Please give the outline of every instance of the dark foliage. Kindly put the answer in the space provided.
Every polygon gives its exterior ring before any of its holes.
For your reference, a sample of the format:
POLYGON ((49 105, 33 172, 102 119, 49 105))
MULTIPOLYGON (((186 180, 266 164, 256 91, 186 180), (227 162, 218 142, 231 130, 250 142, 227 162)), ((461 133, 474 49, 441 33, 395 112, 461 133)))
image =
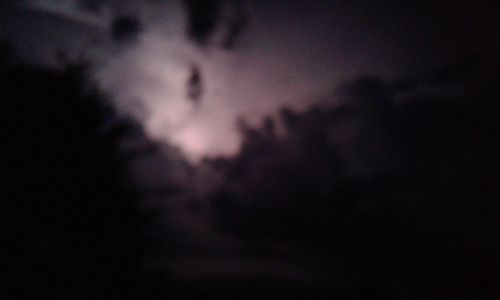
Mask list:
POLYGON ((5 281, 1 292, 4 299, 44 298, 49 299, 123 299, 132 296, 140 282, 141 254, 137 205, 133 190, 125 184, 120 162, 115 159, 115 141, 112 137, 99 134, 103 122, 112 115, 110 110, 105 108, 98 93, 82 97, 83 67, 70 67, 61 73, 33 67, 15 67, 1 76, 0 83, 2 92, 1 129, 1 216, 1 272, 5 281))
MULTIPOLYGON (((500 91, 495 83, 498 78, 486 65, 475 64, 473 71, 462 67, 444 80, 429 79, 393 89, 393 85, 376 79, 362 78, 345 85, 336 96, 344 98, 344 105, 331 108, 312 108, 302 113, 284 109, 281 116, 288 134, 281 138, 276 137, 268 121, 258 130, 241 126, 245 137, 243 150, 237 158, 222 164, 228 182, 211 198, 219 228, 236 236, 254 240, 274 240, 302 250, 303 254, 318 258, 322 262, 315 267, 324 272, 329 284, 317 290, 335 294, 352 285, 356 291, 368 291, 361 299, 373 299, 377 293, 398 299, 439 299, 453 295, 454 299, 486 299, 500 295, 497 283, 500 278, 498 252, 500 248, 498 221, 500 190, 498 186, 500 163, 498 134, 500 127, 500 91)), ((345 292, 352 297, 357 293, 345 292)))

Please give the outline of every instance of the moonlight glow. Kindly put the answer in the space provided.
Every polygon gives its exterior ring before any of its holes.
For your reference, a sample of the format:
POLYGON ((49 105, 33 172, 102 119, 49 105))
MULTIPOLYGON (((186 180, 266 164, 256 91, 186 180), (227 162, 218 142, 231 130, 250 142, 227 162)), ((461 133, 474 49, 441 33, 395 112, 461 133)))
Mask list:
MULTIPOLYGON (((169 2, 162 11, 163 16, 150 18, 137 44, 118 49, 99 69, 96 76, 102 87, 112 94, 119 109, 138 118, 144 125, 148 133, 157 140, 163 140, 179 147, 193 163, 205 156, 229 156, 237 153, 240 146, 240 137, 235 125, 237 119, 243 116, 251 125, 258 125, 266 115, 273 115, 280 107, 287 106, 300 110, 310 105, 313 100, 328 90, 322 73, 315 70, 306 70, 301 62, 304 57, 299 48, 284 55, 282 45, 276 45, 273 41, 275 35, 279 35, 279 24, 274 28, 270 25, 268 34, 264 35, 257 29, 250 26, 245 35, 240 38, 242 46, 228 51, 215 47, 201 49, 185 37, 186 18, 179 7, 179 3, 169 2), (199 66, 203 91, 198 103, 194 103, 188 98, 187 84, 193 64, 199 66)), ((291 48, 299 46, 292 41, 285 41, 291 48)))

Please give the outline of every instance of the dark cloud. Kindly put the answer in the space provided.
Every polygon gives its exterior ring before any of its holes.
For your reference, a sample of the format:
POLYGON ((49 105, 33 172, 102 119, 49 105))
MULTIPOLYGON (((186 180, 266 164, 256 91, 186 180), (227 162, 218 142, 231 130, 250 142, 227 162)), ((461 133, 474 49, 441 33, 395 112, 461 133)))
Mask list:
MULTIPOLYGON (((209 196, 219 228, 239 237, 263 238, 308 245, 311 255, 317 255, 314 245, 330 249, 323 259, 333 261, 327 276, 334 279, 342 273, 336 264, 342 262, 344 268, 362 268, 368 282, 355 284, 362 289, 376 283, 378 291, 408 296, 417 290, 433 298, 442 293, 460 293, 462 289, 474 294, 479 287, 469 280, 473 278, 496 279, 493 255, 471 252, 473 247, 490 254, 496 247, 498 230, 494 229, 500 207, 496 201, 500 193, 496 187, 499 143, 495 133, 500 125, 494 116, 500 112, 499 92, 488 75, 488 65, 476 66, 475 75, 457 82, 463 89, 461 93, 445 88, 450 93, 410 93, 404 103, 397 104, 398 93, 391 92, 390 85, 377 79, 363 78, 349 83, 341 89, 345 102, 344 106, 331 108, 312 108, 300 114, 286 109, 281 114, 287 133, 285 137, 274 136, 272 122, 268 121, 260 128, 243 128, 244 142, 241 154, 221 166, 227 180, 220 190, 209 196), (337 251, 349 251, 341 255, 337 251), (485 263, 491 267, 482 268, 485 263)), ((494 293, 494 286, 485 284, 483 294, 494 293)), ((469 72, 466 67, 459 71, 469 72)))
POLYGON ((249 18, 244 8, 241 0, 234 0, 230 1, 232 13, 228 19, 226 27, 227 28, 225 36, 221 43, 224 49, 233 49, 237 44, 240 37, 245 30, 248 25, 249 18))
POLYGON ((57 292, 66 295, 74 291, 117 293, 139 292, 143 296, 159 293, 163 295, 217 294, 227 296, 270 294, 278 287, 281 294, 300 295, 314 293, 341 297, 415 299, 424 294, 429 299, 440 299, 442 295, 455 295, 459 299, 496 295, 498 239, 498 165, 499 91, 496 83, 498 79, 485 63, 458 69, 465 73, 450 80, 420 79, 403 85, 369 77, 349 81, 332 96, 342 98, 341 106, 318 105, 301 112, 283 108, 278 119, 266 118, 259 127, 250 126, 243 119, 238 126, 244 137, 242 150, 236 157, 207 160, 195 167, 188 165, 173 147, 152 143, 140 128, 116 116, 94 96, 83 98, 79 92, 82 68, 61 73, 32 68, 11 70, 4 78, 3 87, 31 105, 27 110, 13 101, 5 102, 2 157, 5 165, 2 171, 2 239, 11 246, 1 253, 12 258, 5 271, 14 282, 37 287, 40 294, 57 292), (130 185, 122 179, 131 175, 137 176, 130 185), (137 247, 145 247, 146 258, 139 256, 137 247), (148 272, 138 271, 146 260, 148 272), (225 287, 229 277, 235 282, 231 287, 225 287), (53 284, 72 288, 53 288, 53 284))
POLYGON ((90 12, 95 14, 99 14, 102 10, 106 2, 106 0, 81 0, 80 2, 80 6, 84 9, 90 12))
MULTIPOLYGON (((122 115, 118 116, 103 94, 89 92, 84 80, 87 68, 73 66, 58 72, 33 66, 16 66, 9 43, 0 44, 1 88, 4 94, 1 129, 1 251, 6 267, 1 270, 14 283, 6 285, 20 296, 34 292, 38 297, 60 293, 64 299, 79 292, 81 299, 95 296, 131 298, 138 292, 141 299, 201 296, 235 299, 303 295, 342 299, 498 299, 500 127, 498 52, 488 1, 451 6, 443 1, 410 5, 388 0, 381 2, 332 2, 325 7, 308 1, 292 1, 283 9, 283 3, 258 1, 255 18, 268 14, 252 37, 265 36, 267 28, 276 26, 270 38, 261 40, 263 49, 279 52, 264 59, 265 66, 249 79, 292 63, 308 65, 298 77, 278 77, 267 85, 281 110, 262 119, 259 127, 245 120, 246 114, 235 125, 242 139, 241 150, 232 157, 208 158, 195 165, 188 164, 182 151, 166 142, 151 141, 144 128, 122 115), (363 65, 365 55, 376 59, 380 74, 391 74, 389 64, 406 76, 370 76, 345 81, 322 101, 279 102, 296 92, 293 88, 324 69, 334 69, 322 63, 285 59, 291 52, 329 59, 324 51, 317 55, 308 47, 315 43, 333 50, 332 60, 348 61, 345 69, 357 63, 363 65), (320 13, 333 14, 325 27, 316 22, 320 13), (338 28, 335 42, 321 30, 338 28), (293 90, 276 92, 277 84, 293 90), (445 56, 448 67, 439 68, 445 56)), ((237 47, 247 22, 241 1, 185 1, 189 17, 187 34, 201 46, 237 47)), ((176 55, 160 69, 188 75, 178 76, 183 104, 187 98, 199 102, 209 92, 210 73, 202 61, 176 65, 176 55)), ((144 25, 135 14, 118 17, 112 23, 112 37, 118 44, 136 40, 144 25)), ((116 90, 125 90, 142 78, 119 59, 116 65, 124 68, 108 77, 126 77, 116 90)), ((251 110, 267 105, 268 98, 240 102, 251 110)), ((199 126, 206 127, 229 112, 223 108, 199 126)), ((246 92, 262 88, 265 80, 238 88, 246 92)), ((34 26, 12 25, 11 37, 34 26)), ((101 1, 82 1, 89 11, 96 11, 101 1)), ((251 57, 249 64, 237 64, 242 69, 254 65, 261 52, 251 57)), ((223 78, 224 84, 233 85, 234 72, 223 78)), ((46 25, 48 30, 61 27, 59 21, 46 25)), ((145 66, 155 65, 163 59, 162 55, 145 66)), ((164 90, 153 100, 162 102, 164 90)))
POLYGON ((139 34, 141 33, 142 29, 142 25, 139 19, 135 17, 131 16, 120 16, 115 19, 112 23, 111 27, 111 31, 112 37, 115 42, 120 43, 130 42, 136 39, 139 34))
POLYGON ((210 37, 211 34, 219 21, 220 10, 221 1, 217 0, 204 1, 190 0, 186 0, 184 1, 188 15, 188 36, 198 43, 204 45, 210 37))
POLYGON ((248 17, 245 12, 241 0, 232 0, 228 1, 214 0, 207 1, 185 0, 184 1, 188 17, 188 36, 194 41, 200 45, 205 46, 213 43, 213 35, 218 32, 222 32, 223 37, 221 38, 220 45, 226 49, 232 49, 236 44, 238 39, 247 26, 248 17))

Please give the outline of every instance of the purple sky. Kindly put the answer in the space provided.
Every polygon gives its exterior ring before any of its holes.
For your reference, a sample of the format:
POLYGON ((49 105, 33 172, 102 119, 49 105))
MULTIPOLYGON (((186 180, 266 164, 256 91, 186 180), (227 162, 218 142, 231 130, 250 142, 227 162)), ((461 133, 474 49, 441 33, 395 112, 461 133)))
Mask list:
MULTIPOLYGON (((496 182, 487 169, 493 165, 495 113, 487 104, 497 95, 495 69, 500 66, 499 29, 491 0, 468 3, 445 1, 374 1, 242 0, 242 10, 249 21, 230 50, 220 46, 227 28, 221 21, 206 44, 200 45, 187 35, 188 15, 180 0, 103 0, 101 10, 86 11, 79 0, 14 0, 0 3, 0 42, 11 41, 18 58, 24 63, 59 69, 69 62, 89 61, 88 79, 100 87, 120 115, 106 120, 107 132, 121 131, 116 159, 124 164, 123 174, 140 195, 139 209, 144 215, 145 257, 147 268, 169 269, 169 276, 183 280, 225 279, 255 276, 264 280, 283 277, 292 282, 324 280, 339 289, 366 277, 387 279, 387 291, 399 284, 404 295, 408 286, 385 276, 362 266, 371 254, 384 256, 380 269, 405 269, 404 263, 420 265, 420 248, 428 249, 427 232, 438 240, 484 219, 497 221, 497 216, 488 219, 490 196, 488 184, 496 182), (135 27, 122 39, 113 34, 114 20, 126 15, 135 27), (191 96, 189 81, 198 83, 199 96, 191 96), (225 156, 233 159, 199 161, 205 156, 225 156), (133 118, 140 126, 134 127, 123 115, 133 118), (323 238, 333 244, 332 248, 321 246, 323 238), (394 240, 402 246, 386 251, 394 240), (276 123, 262 121, 270 115, 276 123), (411 237, 416 232, 423 232, 422 237, 411 237)), ((456 247, 448 247, 432 260, 425 261, 431 266, 456 247)), ((24 111, 23 103, 7 103, 24 111)), ((438 274, 423 281, 447 278, 438 274)), ((230 20, 231 9, 222 7, 230 20)), ((428 273, 417 270, 415 278, 428 273)))
POLYGON ((240 137, 235 127, 236 118, 242 117, 254 125, 259 124, 264 116, 273 115, 284 105, 300 111, 330 94, 336 85, 363 73, 389 79, 421 72, 436 65, 444 64, 485 49, 484 44, 493 33, 484 30, 488 26, 492 16, 485 16, 480 4, 472 6, 458 3, 452 8, 440 3, 400 4, 387 1, 377 4, 366 1, 295 1, 278 3, 274 1, 244 1, 243 7, 249 18, 249 25, 240 37, 235 48, 230 50, 209 46, 202 49, 186 38, 186 15, 179 1, 105 1, 101 12, 96 14, 82 10, 77 1, 26 0, 17 5, 18 9, 10 9, 13 22, 5 21, 5 35, 23 35, 23 47, 17 45, 24 60, 56 66, 55 51, 67 52, 69 59, 85 56, 95 62, 96 67, 92 76, 102 88, 111 94, 118 109, 137 118, 152 137, 179 147, 193 163, 204 156, 237 154, 240 143, 240 137), (109 37, 109 24, 113 17, 125 14, 132 15, 141 21, 143 29, 137 41, 129 45, 114 46, 109 37), (199 106, 188 100, 186 85, 192 64, 198 65, 203 79, 203 94, 199 106), (20 26, 20 16, 24 16, 25 22, 20 26))

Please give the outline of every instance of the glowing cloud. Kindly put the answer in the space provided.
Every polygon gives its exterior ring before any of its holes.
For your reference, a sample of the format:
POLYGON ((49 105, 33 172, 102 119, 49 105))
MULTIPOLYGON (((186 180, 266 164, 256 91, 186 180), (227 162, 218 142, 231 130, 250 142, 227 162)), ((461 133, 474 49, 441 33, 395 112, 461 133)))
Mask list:
POLYGON ((144 26, 144 32, 132 47, 116 49, 110 57, 106 58, 96 72, 96 77, 102 88, 110 93, 120 110, 137 118, 143 123, 147 132, 154 138, 178 146, 193 163, 206 156, 233 155, 239 151, 240 137, 235 124, 238 117, 244 117, 251 125, 257 125, 267 115, 272 115, 284 105, 298 110, 306 108, 320 95, 325 93, 331 86, 331 77, 314 68, 305 69, 309 64, 303 61, 302 48, 292 49, 285 44, 299 46, 306 42, 283 39, 277 44, 272 41, 283 33, 271 26, 269 34, 262 34, 257 27, 250 27, 241 40, 242 46, 228 51, 221 48, 200 48, 186 36, 186 16, 180 3, 172 1, 164 4, 155 14, 151 12, 144 26), (188 85, 193 66, 199 69, 203 93, 196 102, 189 98, 188 85))

